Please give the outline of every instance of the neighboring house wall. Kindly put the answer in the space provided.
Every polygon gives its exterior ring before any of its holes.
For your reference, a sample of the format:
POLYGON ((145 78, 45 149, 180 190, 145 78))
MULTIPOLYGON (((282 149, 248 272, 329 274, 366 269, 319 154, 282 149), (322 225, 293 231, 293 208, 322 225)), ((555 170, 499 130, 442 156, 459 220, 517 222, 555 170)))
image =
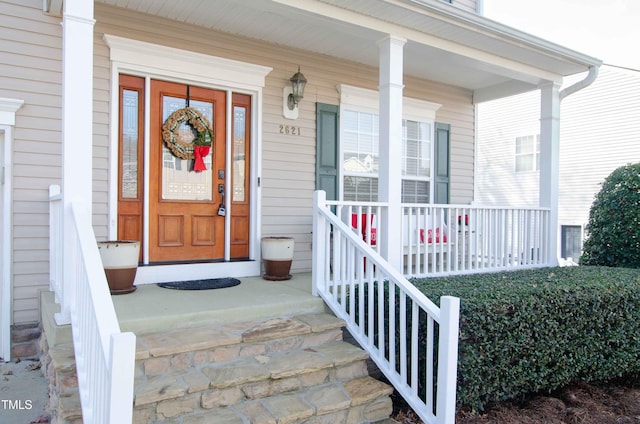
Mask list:
MULTIPOLYGON (((339 104, 338 84, 347 84, 376 90, 378 82, 378 69, 302 51, 298 51, 131 12, 95 4, 94 64, 93 221, 97 239, 106 239, 108 235, 109 143, 111 72, 108 48, 101 37, 107 33, 272 67, 264 91, 261 177, 262 211, 262 235, 290 235, 296 238, 296 254, 293 264, 293 272, 309 271, 311 267, 311 226, 312 199, 315 186, 315 102, 339 104), (282 117, 282 90, 299 65, 309 81, 298 119, 290 122, 282 117), (279 134, 281 123, 301 127, 301 136, 279 134)), ((23 99, 25 104, 16 115, 13 155, 13 299, 13 323, 21 323, 39 321, 38 291, 49 289, 48 222, 48 186, 61 182, 61 70, 62 44, 60 19, 42 13, 42 1, 24 0, 5 2, 0 0, 0 24, 5 30, 0 35, 0 97, 23 99)), ((451 125, 451 203, 469 203, 473 197, 474 131, 474 110, 470 91, 406 77, 405 95, 442 104, 435 121, 451 125)))
POLYGON ((22 0, 9 2, 0 1, 0 26, 4 29, 0 34, 0 97, 24 100, 24 105, 17 111, 12 152, 13 166, 13 213, 12 273, 13 289, 13 324, 39 321, 39 291, 49 287, 49 240, 48 185, 60 182, 61 172, 61 49, 62 43, 60 19, 42 14, 42 2, 38 0, 22 0))
POLYGON ((484 103, 477 106, 478 112, 477 181, 475 200, 478 204, 513 206, 537 206, 539 198, 539 172, 515 172, 516 138, 540 134, 540 93, 537 91, 484 103))
MULTIPOLYGON (((617 167, 630 163, 640 162, 640 72, 609 66, 603 66, 596 81, 590 86, 564 99, 561 106, 559 225, 564 226, 585 226, 593 199, 605 178, 617 167)), ((515 174, 515 138, 522 135, 537 134, 539 130, 539 91, 483 104, 478 106, 478 165, 476 202, 481 204, 537 205, 538 172, 515 174)), ((565 86, 582 79, 584 74, 567 79, 565 86)))
POLYGON ((451 4, 459 8, 467 11, 476 12, 477 2, 476 0, 450 0, 451 4))
POLYGON ((560 206, 559 215, 560 225, 584 225, 588 220, 589 208, 604 179, 615 169, 626 164, 640 162, 640 71, 633 71, 607 66, 603 66, 597 79, 592 86, 565 99, 562 104, 561 142, 560 206))

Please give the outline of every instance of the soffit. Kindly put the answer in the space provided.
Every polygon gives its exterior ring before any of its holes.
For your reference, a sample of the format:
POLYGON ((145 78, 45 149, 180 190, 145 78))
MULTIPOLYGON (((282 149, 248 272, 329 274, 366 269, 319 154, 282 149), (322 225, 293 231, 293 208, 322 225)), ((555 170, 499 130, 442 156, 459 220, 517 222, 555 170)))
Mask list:
POLYGON ((404 37, 407 41, 404 52, 404 74, 473 90, 485 90, 504 85, 517 86, 519 91, 534 88, 541 83, 586 70, 591 65, 598 65, 599 61, 499 24, 472 13, 467 13, 435 0, 182 0, 96 0, 102 3, 275 44, 327 55, 377 67, 379 56, 376 42, 389 34, 404 37))

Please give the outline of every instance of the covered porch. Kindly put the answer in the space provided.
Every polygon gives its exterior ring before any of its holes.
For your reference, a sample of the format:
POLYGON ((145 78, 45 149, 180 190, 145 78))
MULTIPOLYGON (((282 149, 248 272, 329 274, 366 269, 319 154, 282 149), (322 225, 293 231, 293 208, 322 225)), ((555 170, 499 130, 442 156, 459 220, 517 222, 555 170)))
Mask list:
MULTIPOLYGON (((50 2, 64 22, 62 190, 52 193, 50 280, 61 310, 55 314, 57 324, 72 324, 83 404, 85 411, 130 420, 133 411, 115 408, 118 400, 131 405, 136 348, 135 327, 151 323, 168 325, 169 310, 175 311, 183 329, 203 319, 212 320, 260 311, 261 300, 290 296, 295 307, 331 308, 427 423, 453 423, 455 407, 458 299, 444 298, 439 307, 412 287, 406 276, 477 272, 513 267, 554 265, 557 261, 557 185, 560 84, 564 75, 586 70, 595 63, 592 59, 547 43, 465 11, 454 11, 440 1, 356 2, 340 0, 221 2, 213 9, 200 2, 188 2, 181 11, 181 34, 196 51, 186 54, 193 62, 205 56, 227 55, 240 70, 250 61, 260 62, 260 82, 237 81, 235 70, 211 77, 219 58, 202 67, 185 69, 180 62, 133 54, 110 59, 107 31, 137 37, 122 26, 117 18, 150 20, 140 32, 144 40, 127 41, 146 53, 157 51, 156 35, 172 54, 185 51, 168 31, 159 31, 155 20, 177 24, 176 11, 146 0, 96 1, 104 18, 102 39, 95 41, 93 1, 50 2), (256 118, 250 122, 253 166, 249 195, 251 199, 248 258, 252 275, 259 273, 261 235, 293 230, 303 250, 296 260, 311 273, 312 286, 277 285, 278 290, 264 294, 262 282, 236 300, 247 302, 236 311, 224 299, 195 298, 183 305, 165 304, 174 294, 146 287, 123 299, 109 297, 95 244, 98 231, 103 237, 118 235, 118 146, 117 71, 139 73, 147 80, 162 78, 222 88, 229 93, 239 89, 251 94, 256 118), (540 208, 530 209, 487 209, 473 205, 473 112, 474 103, 533 89, 542 89, 540 208), (351 103, 379 117, 375 202, 344 201, 337 146, 334 150, 331 201, 322 195, 322 176, 297 158, 313 161, 319 155, 314 106, 327 102, 347 104, 350 99, 341 98, 346 83, 379 89, 375 106, 360 98, 351 103), (453 173, 447 173, 446 191, 458 204, 435 204, 437 176, 429 170, 428 205, 402 201, 403 157, 403 108, 405 95, 420 98, 420 107, 429 106, 428 121, 435 128, 436 104, 428 101, 434 90, 441 99, 456 98, 437 112, 452 123, 452 143, 462 151, 453 173), (290 61, 314 66, 315 103, 302 104, 300 121, 305 136, 291 143, 279 110, 290 61), (112 130, 95 137, 93 107, 97 94, 93 84, 97 44, 104 69, 112 64, 111 74, 101 69, 100 83, 113 92, 101 122, 112 130), (95 147, 85 141, 97 138, 102 142, 99 159, 107 163, 105 172, 94 173, 95 147), (217 48, 192 38, 190 25, 203 35, 216 30, 209 40, 217 48), (419 339, 427 340, 427 359, 419 365, 419 339), (431 390, 419 394, 418 381, 424 379, 431 390), (398 302, 384 302, 387 288, 398 302), (100 210, 94 210, 94 197, 100 196, 100 210), (384 316, 399 317, 387 326, 384 316), (145 312, 155 319, 138 318, 145 312), (289 168, 303 168, 288 175, 289 168)), ((196 279, 203 270, 242 268, 226 251, 220 262, 173 264, 174 273, 196 279)), ((152 283, 165 276, 144 254, 141 275, 155 276, 144 281, 152 283)), ((144 212, 155 198, 146 193, 139 202, 144 212)), ((220 183, 232 187, 230 173, 217 173, 220 183)), ((157 231, 146 221, 141 226, 145 237, 157 231)), ((214 213, 228 231, 228 218, 214 213)), ((219 204, 233 211, 230 197, 219 204)), ((226 230, 225 248, 232 244, 226 230)))

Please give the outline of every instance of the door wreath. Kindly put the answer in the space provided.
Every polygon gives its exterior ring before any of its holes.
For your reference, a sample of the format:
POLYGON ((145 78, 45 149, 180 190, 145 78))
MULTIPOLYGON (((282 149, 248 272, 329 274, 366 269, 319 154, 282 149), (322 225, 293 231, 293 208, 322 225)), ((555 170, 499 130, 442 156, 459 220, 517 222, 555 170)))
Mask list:
POLYGON ((195 159, 194 167, 194 171, 199 172, 207 169, 203 159, 209 154, 214 136, 211 126, 206 118, 196 109, 189 107, 185 107, 172 113, 163 124, 163 141, 165 144, 176 157, 183 159, 195 159), (196 136, 192 143, 186 143, 180 140, 179 133, 179 128, 184 123, 190 125, 196 132, 196 136))

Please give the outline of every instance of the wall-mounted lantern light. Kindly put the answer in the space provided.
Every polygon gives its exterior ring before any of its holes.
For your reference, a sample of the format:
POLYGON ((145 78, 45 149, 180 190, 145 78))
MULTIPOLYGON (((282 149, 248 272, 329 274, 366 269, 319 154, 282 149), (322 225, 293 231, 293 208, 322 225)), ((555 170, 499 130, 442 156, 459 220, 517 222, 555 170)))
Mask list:
POLYGON ((297 119, 299 108, 298 109, 299 102, 304 98, 304 92, 307 81, 305 77, 300 71, 300 66, 297 71, 290 79, 290 85, 286 85, 283 89, 283 116, 287 119, 297 119))
POLYGON ((307 81, 305 77, 300 71, 300 66, 297 71, 290 79, 292 92, 288 95, 287 102, 289 110, 294 110, 298 105, 299 101, 303 99, 304 95, 304 91, 307 81))

